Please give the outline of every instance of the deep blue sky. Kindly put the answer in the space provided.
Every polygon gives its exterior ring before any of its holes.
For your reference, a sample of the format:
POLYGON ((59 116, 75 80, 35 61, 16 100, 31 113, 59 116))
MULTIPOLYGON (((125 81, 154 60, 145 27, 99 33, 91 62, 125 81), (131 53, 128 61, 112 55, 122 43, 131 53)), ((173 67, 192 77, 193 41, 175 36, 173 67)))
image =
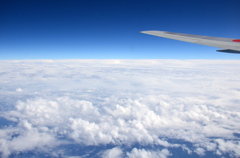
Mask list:
POLYGON ((232 38, 240 38, 240 18, 239 14, 240 0, 139 0, 47 0, 1 0, 0 5, 0 59, 240 59, 240 55, 215 52, 218 48, 187 43, 143 34, 138 31, 151 30, 159 30, 202 35, 232 38))

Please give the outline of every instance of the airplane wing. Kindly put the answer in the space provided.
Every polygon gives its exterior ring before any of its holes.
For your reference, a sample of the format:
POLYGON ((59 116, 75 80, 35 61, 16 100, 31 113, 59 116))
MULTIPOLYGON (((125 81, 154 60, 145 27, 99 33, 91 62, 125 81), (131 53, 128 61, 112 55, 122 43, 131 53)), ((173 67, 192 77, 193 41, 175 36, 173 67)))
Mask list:
POLYGON ((139 32, 142 33, 157 36, 171 39, 183 41, 193 43, 210 46, 222 48, 222 49, 216 51, 222 52, 231 53, 239 53, 240 55, 240 39, 225 38, 217 37, 204 36, 188 34, 178 33, 162 31, 143 31, 139 32))

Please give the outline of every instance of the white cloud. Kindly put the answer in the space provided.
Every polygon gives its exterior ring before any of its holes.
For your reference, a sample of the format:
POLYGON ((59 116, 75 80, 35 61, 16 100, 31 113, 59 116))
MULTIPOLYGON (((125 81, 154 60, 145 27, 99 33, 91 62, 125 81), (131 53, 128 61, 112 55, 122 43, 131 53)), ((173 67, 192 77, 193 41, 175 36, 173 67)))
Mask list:
POLYGON ((35 130, 26 131, 20 130, 22 131, 15 131, 19 129, 13 129, 15 130, 2 131, 5 132, 5 137, 2 137, 0 140, 0 150, 2 154, 2 157, 7 157, 12 153, 18 152, 22 152, 39 149, 46 148, 45 151, 47 148, 48 147, 54 147, 56 142, 55 138, 51 135, 47 133, 42 133, 35 130))
POLYGON ((103 155, 102 153, 102 158, 121 158, 123 154, 122 150, 120 149, 122 148, 117 147, 104 151, 103 155))
POLYGON ((240 153, 240 142, 238 141, 228 141, 228 140, 226 141, 222 139, 216 139, 215 142, 217 142, 218 147, 217 154, 221 155, 224 154, 229 153, 227 152, 231 151, 233 152, 229 154, 234 157, 239 157, 240 153))
MULTIPOLYGON (((0 152, 6 157, 14 153, 25 152, 33 150, 46 152, 52 149, 57 150, 58 145, 75 144, 82 146, 104 146, 108 145, 121 146, 102 151, 102 156, 119 157, 126 155, 130 157, 168 157, 175 154, 171 149, 180 148, 190 154, 194 152, 201 156, 206 156, 207 151, 220 156, 224 155, 240 156, 240 145, 239 138, 232 133, 239 133, 240 127, 239 121, 240 117, 239 105, 240 85, 239 61, 201 61, 189 60, 185 61, 177 60, 81 60, 77 61, 14 61, 3 61, 4 69, 0 69, 2 73, 0 100, 4 104, 1 113, 2 117, 17 123, 16 126, 6 126, 0 133, 0 152), (143 148, 148 146, 157 147, 153 149, 143 148), (127 146, 130 151, 126 151, 123 146, 127 146), (136 143, 142 148, 135 148, 136 143), (194 147, 188 147, 189 142, 194 147), (158 151, 159 147, 166 148, 158 151), (21 142, 28 142, 22 146, 21 142)), ((64 149, 60 152, 64 157, 79 156, 64 153, 64 149)))
POLYGON ((198 155, 203 156, 205 155, 205 150, 203 148, 199 148, 199 147, 195 149, 195 151, 198 155))
POLYGON ((130 158, 166 158, 172 155, 171 154, 167 149, 164 149, 160 151, 151 151, 143 149, 139 149, 135 148, 129 153, 127 153, 127 156, 130 158))
POLYGON ((21 92, 24 91, 20 88, 17 88, 16 90, 17 92, 21 92))

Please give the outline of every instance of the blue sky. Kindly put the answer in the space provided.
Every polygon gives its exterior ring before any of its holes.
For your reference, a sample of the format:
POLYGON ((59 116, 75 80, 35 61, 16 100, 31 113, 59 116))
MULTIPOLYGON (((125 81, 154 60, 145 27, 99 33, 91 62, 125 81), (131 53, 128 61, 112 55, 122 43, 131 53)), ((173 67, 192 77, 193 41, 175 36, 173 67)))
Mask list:
POLYGON ((159 30, 202 35, 232 38, 240 38, 240 32, 239 28, 240 24, 239 12, 240 0, 226 0, 222 1, 216 0, 146 0, 105 0, 101 1, 97 0, 66 1, 60 0, 25 0, 21 1, 15 0, 4 0, 0 2, 0 59, 5 59, 9 60, 16 59, 240 59, 240 55, 215 52, 218 48, 193 44, 141 34, 138 31, 151 30, 159 30))

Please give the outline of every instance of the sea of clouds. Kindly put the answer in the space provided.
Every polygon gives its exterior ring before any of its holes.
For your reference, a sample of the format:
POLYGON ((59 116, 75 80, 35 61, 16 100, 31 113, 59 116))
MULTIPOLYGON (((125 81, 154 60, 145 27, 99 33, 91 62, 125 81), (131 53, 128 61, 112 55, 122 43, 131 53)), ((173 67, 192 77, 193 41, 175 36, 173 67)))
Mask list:
POLYGON ((198 157, 240 157, 240 60, 234 60, 33 60, 25 61, 0 61, 0 156, 4 158, 11 157, 53 157, 80 158, 89 157, 120 158, 124 157, 137 158, 198 157))

